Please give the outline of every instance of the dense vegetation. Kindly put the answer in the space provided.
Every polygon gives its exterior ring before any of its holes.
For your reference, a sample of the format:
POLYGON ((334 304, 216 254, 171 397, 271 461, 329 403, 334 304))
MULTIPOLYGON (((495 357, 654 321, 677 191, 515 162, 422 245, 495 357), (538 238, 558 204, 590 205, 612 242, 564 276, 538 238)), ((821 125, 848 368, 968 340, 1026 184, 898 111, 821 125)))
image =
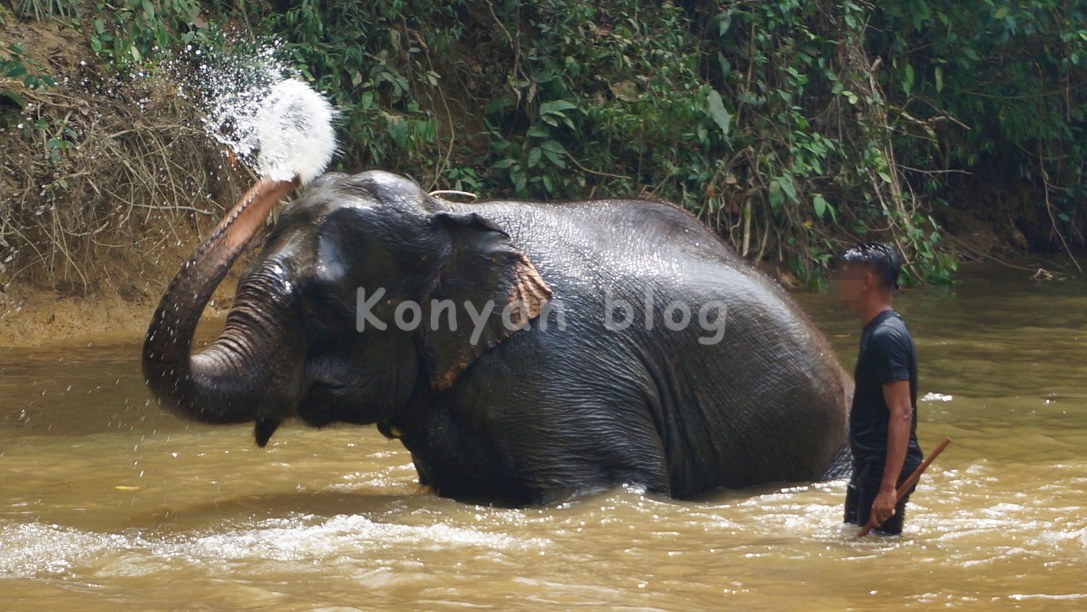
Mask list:
MULTIPOLYGON (((13 0, 11 19, 52 19, 80 28, 87 46, 110 71, 148 71, 187 44, 215 53, 243 51, 254 40, 279 39, 281 55, 341 107, 342 168, 380 167, 412 175, 426 187, 540 199, 641 195, 679 202, 727 237, 747 257, 784 262, 808 284, 818 283, 831 256, 843 243, 861 238, 893 239, 907 256, 912 281, 946 282, 954 268, 954 252, 941 225, 965 229, 980 222, 988 232, 1039 250, 1069 250, 1085 245, 1087 150, 1087 3, 1082 0, 894 0, 878 3, 855 0, 679 2, 544 0, 374 0, 369 2, 137 0, 13 0)), ((0 101, 22 109, 20 87, 51 87, 57 78, 6 43, 0 101)), ((53 116, 42 129, 49 152, 80 139, 53 116)))

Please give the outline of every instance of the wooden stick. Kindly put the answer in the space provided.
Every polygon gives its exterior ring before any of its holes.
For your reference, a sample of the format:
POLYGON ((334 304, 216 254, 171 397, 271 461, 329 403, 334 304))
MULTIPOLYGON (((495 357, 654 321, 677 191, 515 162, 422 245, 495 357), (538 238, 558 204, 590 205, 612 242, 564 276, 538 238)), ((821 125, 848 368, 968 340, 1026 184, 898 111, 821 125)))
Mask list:
MULTIPOLYGON (((933 450, 929 455, 910 475, 897 490, 896 504, 916 485, 920 477, 923 473, 939 455, 951 442, 951 437, 945 437, 933 450)), ((875 517, 870 517, 868 523, 864 525, 856 537, 859 538, 865 537, 871 530, 879 526, 875 521, 875 517)))

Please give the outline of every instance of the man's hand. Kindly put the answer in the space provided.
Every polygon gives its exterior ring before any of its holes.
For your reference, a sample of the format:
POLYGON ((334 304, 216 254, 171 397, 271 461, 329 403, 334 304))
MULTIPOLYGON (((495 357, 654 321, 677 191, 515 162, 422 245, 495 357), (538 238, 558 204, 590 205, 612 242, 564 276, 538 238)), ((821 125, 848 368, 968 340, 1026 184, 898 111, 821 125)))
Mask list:
POLYGON ((881 525, 895 514, 895 508, 897 500, 897 491, 893 488, 882 487, 873 501, 870 512, 870 517, 877 526, 881 525))
POLYGON ((897 497, 896 487, 905 459, 912 423, 912 407, 908 380, 897 380, 883 384, 884 399, 889 411, 887 451, 879 492, 873 501, 871 509, 871 518, 880 526, 894 514, 897 497))

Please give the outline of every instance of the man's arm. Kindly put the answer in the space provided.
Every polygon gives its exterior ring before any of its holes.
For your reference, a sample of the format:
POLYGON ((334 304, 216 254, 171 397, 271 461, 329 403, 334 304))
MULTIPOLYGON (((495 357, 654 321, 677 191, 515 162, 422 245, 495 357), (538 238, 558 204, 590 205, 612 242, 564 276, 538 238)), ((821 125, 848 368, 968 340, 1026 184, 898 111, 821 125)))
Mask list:
POLYGON ((897 496, 896 486, 904 463, 912 425, 912 407, 910 399, 910 384, 908 380, 895 380, 882 385, 883 396, 889 411, 888 438, 885 461, 880 490, 873 502, 870 513, 878 526, 894 515, 897 496))

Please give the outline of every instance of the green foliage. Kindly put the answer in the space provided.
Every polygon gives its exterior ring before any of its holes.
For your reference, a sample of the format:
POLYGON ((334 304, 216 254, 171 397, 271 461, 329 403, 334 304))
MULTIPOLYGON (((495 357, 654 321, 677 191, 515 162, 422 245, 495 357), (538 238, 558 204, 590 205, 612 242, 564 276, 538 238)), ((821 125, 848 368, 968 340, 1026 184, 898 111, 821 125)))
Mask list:
POLYGON ((5 78, 19 80, 23 86, 30 90, 50 87, 56 85, 52 77, 44 73, 44 68, 26 56, 22 46, 12 43, 4 50, 0 60, 0 72, 5 78))
POLYGON ((100 0, 96 3, 89 36, 90 48, 115 68, 122 70, 161 58, 168 52, 193 41, 199 36, 205 43, 216 30, 199 30, 194 23, 200 10, 199 0, 121 0, 117 3, 100 0))
POLYGON ((481 181, 474 168, 468 167, 450 167, 445 170, 443 174, 443 181, 450 186, 453 190, 466 192, 478 195, 483 187, 481 181))
POLYGON ((35 62, 26 56, 22 46, 11 42, 6 49, 0 50, 0 74, 4 79, 0 84, 0 99, 7 100, 10 105, 21 110, 25 105, 22 97, 13 85, 16 83, 29 90, 48 88, 57 85, 52 77, 44 73, 44 69, 35 62))
MULTIPOLYGON (((720 177, 732 179, 723 191, 743 213, 728 216, 730 233, 743 254, 753 251, 761 258, 767 248, 774 248, 766 233, 773 232, 790 253, 792 271, 808 285, 819 285, 845 230, 862 239, 895 238, 901 247, 914 246, 904 239, 916 221, 909 198, 898 189, 897 169, 892 165, 883 95, 871 79, 862 41, 867 9, 859 3, 782 1, 738 4, 725 9, 710 20, 705 34, 712 44, 706 68, 711 79, 732 103, 737 136, 732 139, 728 163, 720 177)), ((933 278, 944 275, 936 258, 922 256, 912 263, 910 273, 933 278)), ((912 260, 917 248, 904 248, 912 260)))
POLYGON ((385 0, 363 3, 348 2, 326 3, 304 0, 281 12, 270 12, 261 17, 261 30, 282 40, 282 55, 301 70, 304 77, 312 81, 317 89, 327 93, 343 113, 343 145, 347 165, 372 165, 426 173, 432 178, 448 167, 448 154, 442 146, 444 135, 439 133, 438 112, 449 114, 436 66, 452 49, 452 44, 464 34, 457 15, 462 1, 385 0))
MULTIPOLYGON (((339 107, 343 170, 377 166, 412 175, 425 186, 512 197, 548 199, 644 195, 678 202, 725 235, 745 257, 786 262, 805 284, 819 287, 834 254, 851 241, 876 239, 892 241, 907 255, 906 282, 949 282, 956 261, 937 223, 961 193, 980 183, 1025 184, 1034 189, 1029 211, 1071 242, 1082 244, 1087 186, 1087 4, 1060 0, 963 0, 952 3, 933 0, 779 0, 756 2, 644 2, 637 0, 394 0, 270 3, 255 0, 203 3, 193 0, 119 0, 80 2, 22 2, 61 14, 83 3, 91 48, 120 69, 146 65, 168 50, 191 44, 214 54, 225 48, 218 23, 241 29, 244 38, 278 41, 279 53, 339 107)), ((1 67, 8 77, 25 79, 38 72, 12 53, 1 67)), ((969 201, 973 214, 985 207, 969 201)))
POLYGON ((583 3, 564 0, 549 0, 529 4, 509 3, 504 13, 498 13, 499 25, 511 34, 513 63, 496 65, 509 85, 488 103, 486 121, 491 139, 491 166, 499 187, 506 186, 518 197, 581 197, 587 194, 628 197, 647 187, 667 198, 693 206, 717 163, 712 150, 723 147, 727 137, 728 118, 720 98, 698 74, 699 40, 690 34, 687 15, 675 5, 632 2, 583 3))
POLYGON ((512 64, 495 63, 511 88, 492 98, 485 110, 491 141, 491 178, 521 197, 628 196, 642 191, 682 204, 725 233, 745 256, 788 256, 794 271, 806 284, 817 286, 848 231, 864 239, 894 239, 912 261, 907 274, 920 282, 946 280, 954 263, 938 241, 936 225, 909 192, 900 189, 900 170, 894 165, 885 99, 871 80, 863 45, 868 8, 853 2, 801 2, 797 0, 732 4, 706 18, 671 5, 618 0, 594 4, 557 0, 529 4, 509 3, 496 16, 511 41, 512 64))
MULTIPOLYGON (((906 166, 917 168, 909 177, 913 190, 939 198, 955 197, 953 189, 972 190, 981 185, 996 184, 1009 191, 1025 185, 1038 192, 1037 201, 1042 202, 1060 236, 1084 245, 1083 226, 1087 171, 1087 6, 1084 2, 980 0, 959 0, 952 4, 925 0, 907 0, 881 4, 873 13, 867 44, 878 52, 886 67, 887 97, 898 116, 895 148, 906 166), (946 179, 932 172, 967 171, 966 178, 946 179)), ((1007 217, 1034 213, 1033 207, 1025 211, 1008 211, 1007 217)))

